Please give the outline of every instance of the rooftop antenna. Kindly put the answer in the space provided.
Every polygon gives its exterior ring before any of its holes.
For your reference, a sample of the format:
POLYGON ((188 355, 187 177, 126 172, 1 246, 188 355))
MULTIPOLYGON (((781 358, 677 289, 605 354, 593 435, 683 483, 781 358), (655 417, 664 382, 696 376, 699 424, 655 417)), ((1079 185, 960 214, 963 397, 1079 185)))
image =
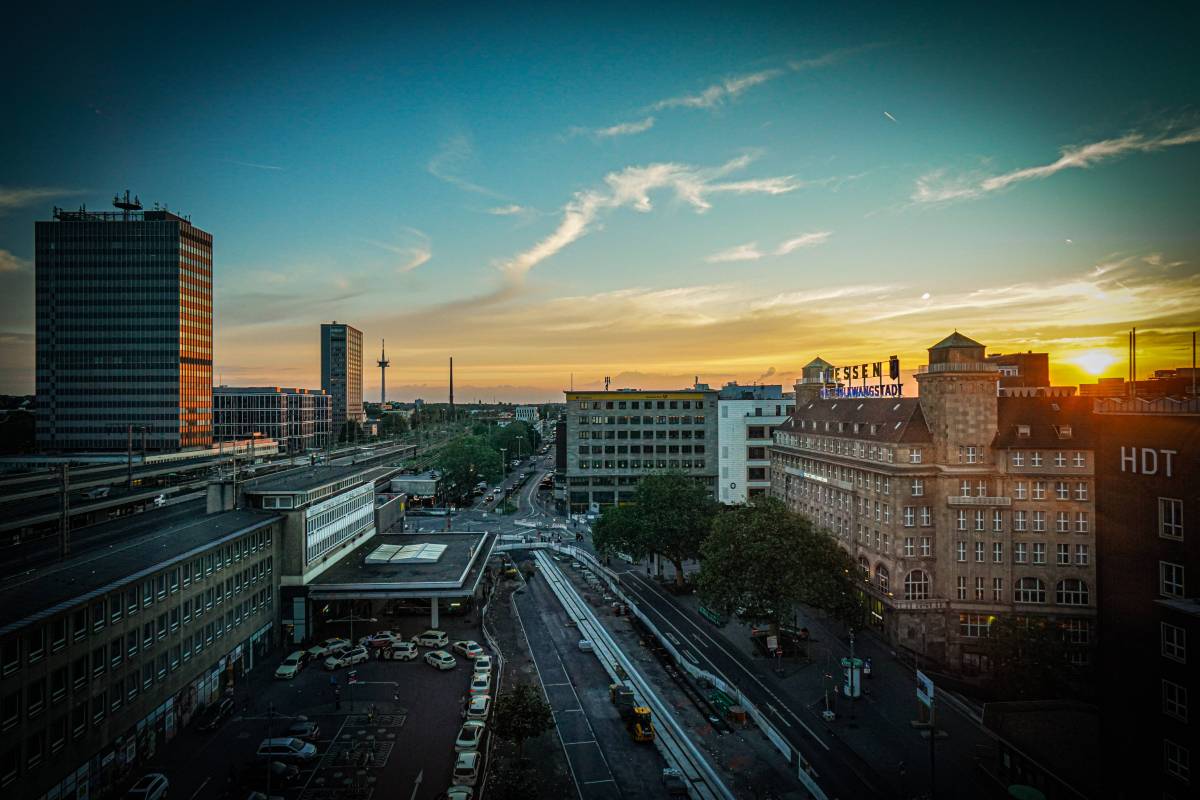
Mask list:
POLYGON ((386 359, 386 343, 384 339, 381 339, 381 356, 376 365, 381 369, 381 406, 386 403, 386 370, 390 365, 390 361, 386 359))
POLYGON ((142 205, 139 198, 135 195, 131 201, 130 196, 130 191, 126 189, 123 198, 119 195, 114 195, 113 202, 113 206, 123 211, 123 221, 129 221, 129 212, 142 210, 142 205))
POLYGON ((609 391, 611 380, 610 376, 605 376, 604 380, 605 392, 609 391))

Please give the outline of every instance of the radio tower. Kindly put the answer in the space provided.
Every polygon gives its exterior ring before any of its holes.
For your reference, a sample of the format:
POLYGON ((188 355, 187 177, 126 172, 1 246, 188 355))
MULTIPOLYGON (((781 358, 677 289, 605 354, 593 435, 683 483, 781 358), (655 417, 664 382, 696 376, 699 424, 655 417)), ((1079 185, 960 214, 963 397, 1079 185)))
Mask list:
POLYGON ((453 358, 452 355, 449 359, 449 395, 450 417, 452 421, 455 417, 454 395, 453 380, 453 358))
POLYGON ((386 359, 386 353, 385 340, 381 339, 381 356, 376 365, 381 369, 381 406, 386 403, 386 370, 390 365, 390 361, 386 359))

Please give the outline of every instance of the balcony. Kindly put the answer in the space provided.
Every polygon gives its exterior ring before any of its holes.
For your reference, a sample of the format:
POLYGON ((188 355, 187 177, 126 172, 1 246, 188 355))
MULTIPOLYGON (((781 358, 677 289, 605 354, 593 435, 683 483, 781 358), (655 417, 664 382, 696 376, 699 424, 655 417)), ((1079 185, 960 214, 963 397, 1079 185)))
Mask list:
POLYGON ((917 374, 931 374, 957 372, 992 373, 998 373, 998 368, 996 364, 984 362, 948 362, 933 364, 921 365, 917 366, 917 374))
POLYGON ((1007 507, 1011 506, 1012 501, 1012 497, 962 496, 950 496, 947 503, 951 506, 998 506, 1007 507))

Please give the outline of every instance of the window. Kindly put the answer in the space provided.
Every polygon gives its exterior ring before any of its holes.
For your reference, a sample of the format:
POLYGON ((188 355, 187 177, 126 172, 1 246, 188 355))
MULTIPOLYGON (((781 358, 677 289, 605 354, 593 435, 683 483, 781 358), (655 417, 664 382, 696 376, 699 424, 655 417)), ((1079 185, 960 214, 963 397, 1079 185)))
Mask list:
POLYGON ((921 544, 921 557, 928 557, 932 555, 931 542, 931 537, 921 537, 920 546, 921 544))
POLYGON ((967 518, 965 510, 959 509, 956 513, 956 530, 963 531, 967 531, 967 518))
POLYGON ((994 577, 992 582, 993 584, 993 602, 1003 602, 1003 578, 999 577, 994 577))
POLYGON ((1027 545, 1022 542, 1014 543, 1014 563, 1021 564, 1027 563, 1027 545))
POLYGON ((1166 498, 1158 498, 1159 512, 1159 535, 1164 538, 1183 541, 1183 519, 1182 514, 1183 510, 1182 501, 1178 499, 1166 498))
POLYGON ((1070 498, 1069 486, 1067 482, 1063 481, 1056 481, 1055 486, 1056 500, 1069 500, 1070 498))
POLYGON ((913 557, 915 554, 915 543, 913 537, 907 537, 904 539, 903 550, 904 557, 913 557))
POLYGON ((1056 513, 1056 532, 1062 533, 1069 532, 1070 528, 1070 524, 1068 512, 1060 511, 1056 513))
POLYGON ((1030 467, 1041 467, 1043 463, 1042 455, 1040 451, 1033 451, 1030 455, 1030 467))
POLYGON ((1162 712, 1183 722, 1188 722, 1188 691, 1186 687, 1163 678, 1162 683, 1162 712))
POLYGON ((1079 579, 1065 579, 1058 582, 1056 588, 1056 602, 1061 605, 1087 605, 1089 601, 1089 592, 1086 583, 1079 579))
POLYGON ((886 566, 877 563, 875 572, 876 574, 876 581, 880 589, 885 592, 889 591, 890 583, 890 574, 886 566))
POLYGON ((1079 544, 1075 546, 1075 563, 1079 566, 1087 566, 1090 562, 1090 558, 1089 545, 1083 544, 1079 544))
POLYGON ((915 508, 910 506, 903 507, 903 523, 904 527, 915 527, 915 508))
POLYGON ((1032 550, 1032 564, 1046 564, 1046 544, 1043 542, 1034 542, 1032 550))
POLYGON ((980 576, 975 577, 975 601, 984 601, 985 585, 984 578, 980 576))
POLYGON ((962 613, 960 616, 960 635, 973 638, 985 637, 989 637, 990 625, 993 618, 987 615, 962 613))
MULTIPOLYGON (((1054 460, 1054 466, 1058 468, 1064 468, 1066 465, 1066 459, 1065 454, 1061 451, 1057 451, 1054 460)), ((1069 435, 1069 428, 1067 428, 1068 433, 1069 435)))
POLYGON ((983 542, 977 541, 974 548, 975 552, 975 559, 976 563, 984 563, 985 559, 985 547, 983 542))
POLYGON ((922 452, 921 448, 910 448, 909 453, 909 463, 922 463, 922 452))
POLYGON ((1022 451, 1013 451, 1010 455, 1010 462, 1013 467, 1024 467, 1024 455, 1022 451))
POLYGON ((1085 457, 1082 452, 1076 451, 1073 456, 1073 466, 1076 468, 1082 468, 1086 466, 1085 457))
POLYGON ((1076 517, 1075 526, 1076 532, 1082 533, 1089 531, 1089 521, 1087 512, 1076 512, 1076 517))
POLYGON ((930 586, 930 582, 929 575, 923 570, 918 569, 912 571, 905 577, 904 584, 904 589, 905 599, 912 600, 924 600, 929 598, 930 586))
POLYGON ((1014 497, 1018 500, 1024 500, 1028 498, 1028 484, 1024 481, 1016 481, 1014 488, 1014 497))
POLYGON ((1038 532, 1044 532, 1046 529, 1046 517, 1044 511, 1035 511, 1033 514, 1033 531, 1038 532))
POLYGON ((1044 583, 1040 579, 1031 577, 1023 577, 1018 580, 1014 592, 1014 602, 1021 603, 1046 603, 1046 592, 1044 583))
POLYGON ((976 497, 988 497, 988 485, 986 480, 980 480, 976 482, 976 497))
POLYGON ((1061 566, 1070 564, 1070 546, 1066 544, 1058 544, 1056 547, 1056 563, 1061 566))
POLYGON ((1000 564, 1004 563, 1004 546, 1002 542, 994 542, 992 547, 993 555, 993 563, 1000 564))
POLYGON ((985 511, 982 509, 976 509, 974 516, 974 531, 985 531, 985 511))
POLYGON ((1088 500, 1089 491, 1087 482, 1076 482, 1074 493, 1076 501, 1084 501, 1088 500))
POLYGON ((1024 510, 1015 510, 1013 513, 1013 530, 1019 532, 1023 532, 1027 530, 1027 512, 1024 510))
POLYGON ((967 580, 965 576, 958 576, 957 581, 957 598, 960 600, 967 600, 967 580))
POLYGON ((956 543, 956 560, 960 563, 964 563, 967 561, 966 552, 966 542, 961 540, 956 543))
POLYGON ((1044 500, 1046 497, 1046 483, 1043 481, 1035 481, 1033 484, 1033 500, 1044 500))
POLYGON ((1170 740, 1164 739, 1164 768, 1167 773, 1176 777, 1185 782, 1190 781, 1189 751, 1185 748, 1170 740))
POLYGON ((931 508, 927 506, 923 506, 920 510, 921 517, 921 521, 920 523, 922 527, 930 527, 932 524, 931 508))
POLYGON ((1161 654, 1167 658, 1185 664, 1187 659, 1186 629, 1163 621, 1160 625, 1160 632, 1161 654))
POLYGON ((960 483, 960 496, 965 497, 970 497, 972 493, 971 488, 971 484, 969 480, 962 480, 960 483))
POLYGON ((19 690, 10 693, 4 697, 2 702, 0 702, 0 730, 6 731, 17 726, 20 719, 21 711, 21 692, 19 690))
POLYGON ((1061 622, 1060 625, 1064 642, 1075 645, 1085 645, 1089 643, 1090 639, 1090 621, 1085 619, 1068 619, 1061 622))
POLYGON ((1167 597, 1183 598, 1185 589, 1184 578, 1184 569, 1183 565, 1170 562, 1160 561, 1160 594, 1167 597))
POLYGON ((911 496, 915 497, 924 495, 924 479, 913 479, 911 483, 911 496))

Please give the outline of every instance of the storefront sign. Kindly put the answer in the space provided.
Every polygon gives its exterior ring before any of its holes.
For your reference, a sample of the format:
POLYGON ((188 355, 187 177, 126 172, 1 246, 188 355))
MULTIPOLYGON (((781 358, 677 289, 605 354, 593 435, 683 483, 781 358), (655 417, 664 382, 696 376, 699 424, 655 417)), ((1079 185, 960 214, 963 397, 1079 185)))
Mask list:
POLYGON ((897 383, 879 384, 853 386, 841 386, 821 389, 820 395, 822 399, 867 398, 895 398, 902 397, 903 384, 897 383))
POLYGON ((884 367, 885 361, 872 362, 825 369, 824 381, 829 382, 843 382, 875 380, 882 380, 885 374, 891 381, 898 381, 900 376, 899 371, 899 361, 897 356, 891 356, 888 360, 886 374, 884 367))

